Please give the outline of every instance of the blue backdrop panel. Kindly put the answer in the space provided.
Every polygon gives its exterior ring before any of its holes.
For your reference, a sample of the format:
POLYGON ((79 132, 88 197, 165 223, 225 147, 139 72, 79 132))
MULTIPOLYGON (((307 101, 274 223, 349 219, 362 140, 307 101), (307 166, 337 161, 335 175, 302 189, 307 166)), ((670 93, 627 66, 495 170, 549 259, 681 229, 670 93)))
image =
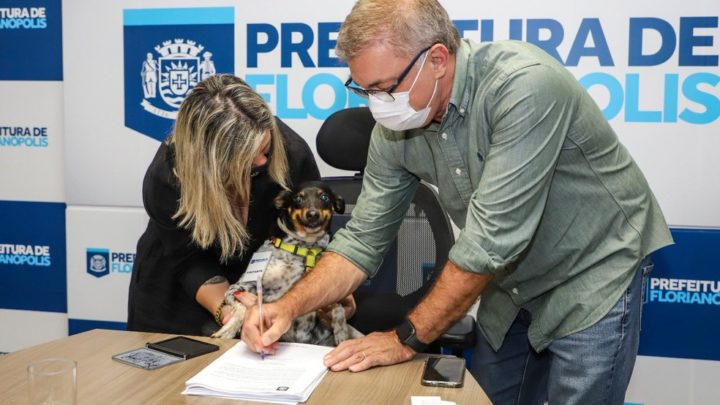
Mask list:
POLYGON ((5 10, 0 14, 0 80, 49 80, 58 81, 63 79, 62 50, 61 0, 10 0, 1 2, 0 7, 5 10))
POLYGON ((72 335, 95 329, 126 330, 127 324, 123 322, 99 321, 95 320, 68 319, 68 334, 72 335))
POLYGON ((65 218, 65 203, 48 203, 0 201, 0 267, 0 308, 67 313, 65 218))
POLYGON ((720 230, 704 229, 672 229, 675 244, 665 248, 653 255, 655 266, 646 283, 639 355, 710 360, 720 360, 720 345, 717 344, 720 333, 720 266, 720 230))

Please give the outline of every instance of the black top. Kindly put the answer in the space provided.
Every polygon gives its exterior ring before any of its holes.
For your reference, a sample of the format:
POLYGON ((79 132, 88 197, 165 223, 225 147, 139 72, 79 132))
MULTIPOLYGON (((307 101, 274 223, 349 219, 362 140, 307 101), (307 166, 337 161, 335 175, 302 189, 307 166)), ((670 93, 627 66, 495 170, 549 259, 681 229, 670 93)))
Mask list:
MULTIPOLYGON (((244 271, 253 252, 269 237, 270 231, 276 222, 277 212, 272 201, 281 189, 265 170, 252 178, 250 203, 247 228, 251 236, 246 255, 232 257, 226 264, 221 264, 219 247, 203 249, 193 242, 190 231, 179 227, 172 217, 177 210, 180 193, 180 186, 172 171, 174 164, 174 148, 162 143, 148 169, 143 182, 143 204, 150 218, 147 228, 139 240, 129 290, 127 330, 196 335, 202 335, 202 326, 213 321, 213 316, 195 300, 196 292, 203 283, 214 276, 223 276, 231 283, 237 281, 244 271)), ((303 139, 280 120, 276 120, 280 129, 288 158, 290 186, 321 178, 311 150, 303 139)))

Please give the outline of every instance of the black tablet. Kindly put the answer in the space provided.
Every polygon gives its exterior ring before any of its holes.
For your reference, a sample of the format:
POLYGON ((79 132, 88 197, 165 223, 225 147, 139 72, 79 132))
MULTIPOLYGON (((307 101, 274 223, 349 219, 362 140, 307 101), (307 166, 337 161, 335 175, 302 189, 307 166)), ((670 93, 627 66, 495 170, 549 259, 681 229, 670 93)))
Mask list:
POLYGON ((204 354, 219 350, 219 346, 183 336, 177 336, 161 341, 152 343, 148 342, 146 345, 147 348, 155 350, 172 355, 187 359, 193 358, 204 354))

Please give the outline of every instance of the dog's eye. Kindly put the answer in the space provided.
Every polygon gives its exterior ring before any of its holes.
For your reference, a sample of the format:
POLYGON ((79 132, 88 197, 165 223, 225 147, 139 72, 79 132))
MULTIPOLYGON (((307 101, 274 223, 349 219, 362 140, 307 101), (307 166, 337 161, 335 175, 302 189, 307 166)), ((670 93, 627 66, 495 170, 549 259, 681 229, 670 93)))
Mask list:
POLYGON ((321 201, 326 203, 330 201, 330 197, 326 194, 322 194, 321 193, 320 198, 321 201))
POLYGON ((300 195, 295 195, 292 197, 292 201, 297 204, 300 204, 302 201, 302 199, 300 195))

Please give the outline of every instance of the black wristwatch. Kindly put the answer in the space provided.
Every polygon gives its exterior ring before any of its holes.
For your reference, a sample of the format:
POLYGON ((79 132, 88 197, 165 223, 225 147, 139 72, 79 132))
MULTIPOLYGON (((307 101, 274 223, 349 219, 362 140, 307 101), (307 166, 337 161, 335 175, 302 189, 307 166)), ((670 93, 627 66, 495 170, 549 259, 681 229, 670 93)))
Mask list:
POLYGON ((400 325, 396 327, 396 333, 400 341, 405 345, 411 348, 418 353, 423 352, 427 348, 428 344, 422 342, 417 338, 416 334, 416 330, 413 324, 409 319, 405 319, 400 325))

